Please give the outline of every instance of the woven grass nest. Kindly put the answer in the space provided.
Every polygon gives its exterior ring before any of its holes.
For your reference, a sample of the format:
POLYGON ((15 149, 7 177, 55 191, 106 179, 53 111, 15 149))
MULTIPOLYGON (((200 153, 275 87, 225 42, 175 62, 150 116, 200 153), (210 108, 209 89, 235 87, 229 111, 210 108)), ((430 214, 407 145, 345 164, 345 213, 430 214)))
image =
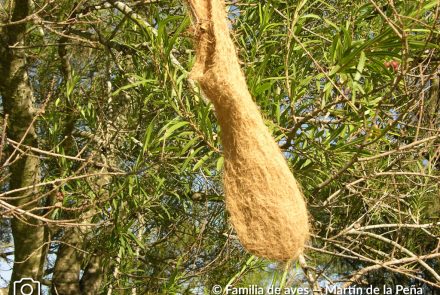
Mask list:
POLYGON ((224 187, 226 199, 226 205, 233 226, 242 245, 249 251, 257 256, 283 261, 297 258, 302 251, 309 236, 309 228, 308 215, 304 198, 278 146, 265 125, 261 115, 248 90, 244 75, 240 68, 234 45, 230 37, 223 0, 188 0, 196 21, 193 25, 196 36, 196 61, 189 78, 198 81, 203 92, 213 104, 222 131, 221 136, 225 162, 224 171, 224 187))

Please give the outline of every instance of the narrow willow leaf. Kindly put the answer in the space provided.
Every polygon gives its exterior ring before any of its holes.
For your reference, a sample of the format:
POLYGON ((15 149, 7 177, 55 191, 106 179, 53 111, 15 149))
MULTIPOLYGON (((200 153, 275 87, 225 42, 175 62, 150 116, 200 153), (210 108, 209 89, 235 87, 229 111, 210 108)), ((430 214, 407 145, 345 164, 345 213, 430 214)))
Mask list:
POLYGON ((178 129, 189 124, 188 122, 184 121, 180 121, 170 127, 166 126, 168 127, 164 130, 166 130, 164 134, 160 140, 165 140, 169 137, 178 129))
POLYGON ((213 151, 211 151, 209 152, 198 161, 194 166, 192 170, 195 171, 200 167, 210 158, 213 153, 213 151))
POLYGON ((222 155, 221 157, 219 157, 216 164, 216 168, 217 172, 220 172, 222 170, 224 163, 224 159, 222 155))
POLYGON ((361 79, 362 74, 365 64, 366 60, 366 56, 364 52, 362 51, 360 55, 359 61, 356 69, 356 73, 354 79, 355 81, 359 81, 360 77, 361 79))

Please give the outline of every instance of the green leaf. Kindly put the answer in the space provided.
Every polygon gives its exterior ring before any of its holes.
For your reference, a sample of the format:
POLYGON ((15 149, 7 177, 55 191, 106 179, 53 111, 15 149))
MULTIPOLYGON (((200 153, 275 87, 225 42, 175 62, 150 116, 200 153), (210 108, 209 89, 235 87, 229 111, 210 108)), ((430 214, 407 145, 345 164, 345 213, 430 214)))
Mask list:
POLYGON ((222 170, 224 163, 224 157, 222 156, 221 155, 218 159, 216 164, 216 168, 217 172, 220 172, 222 170))
POLYGON ((76 73, 72 72, 71 79, 68 80, 66 84, 66 97, 69 99, 76 85, 80 80, 81 77, 74 74, 76 73))
POLYGON ((164 134, 160 139, 160 141, 165 140, 169 137, 178 129, 189 124, 189 122, 183 121, 179 121, 174 124, 175 125, 170 124, 165 127, 164 131, 165 130, 164 134), (170 125, 172 126, 170 127, 169 125, 170 125))
POLYGON ((204 147, 202 146, 191 152, 189 156, 188 156, 184 162, 181 167, 180 172, 183 173, 183 172, 186 168, 188 166, 189 162, 193 160, 193 158, 197 155, 199 151, 203 149, 204 147))
POLYGON ((145 133, 144 140, 142 148, 143 154, 147 150, 150 145, 150 141, 154 126, 155 122, 154 118, 150 123, 146 129, 145 133))
POLYGON ((213 151, 211 151, 209 152, 198 161, 194 166, 192 170, 195 171, 207 161, 213 153, 213 151))
POLYGON ((145 85, 149 83, 153 83, 157 81, 153 79, 144 79, 140 77, 137 77, 139 80, 123 86, 118 89, 111 94, 113 96, 114 96, 118 95, 121 91, 136 87, 140 85, 145 85))
POLYGON ((266 82, 257 86, 254 93, 255 95, 256 96, 257 96, 262 93, 271 88, 273 84, 273 81, 269 81, 271 82, 266 82))
POLYGON ((360 55, 359 61, 356 69, 356 73, 354 79, 355 81, 359 81, 360 77, 361 79, 362 74, 365 64, 366 60, 366 56, 364 52, 362 51, 360 55))

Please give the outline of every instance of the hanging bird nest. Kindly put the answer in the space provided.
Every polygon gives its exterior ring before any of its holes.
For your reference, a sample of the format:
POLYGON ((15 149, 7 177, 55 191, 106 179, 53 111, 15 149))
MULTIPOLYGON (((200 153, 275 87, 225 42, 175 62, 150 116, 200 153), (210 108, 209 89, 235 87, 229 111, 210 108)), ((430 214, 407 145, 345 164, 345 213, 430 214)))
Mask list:
POLYGON ((213 104, 221 130, 221 140, 225 159, 224 172, 224 189, 226 197, 226 204, 232 224, 243 246, 254 255, 276 260, 287 260, 297 258, 309 236, 308 215, 304 198, 279 148, 264 123, 261 115, 248 90, 244 75, 241 70, 235 48, 230 37, 223 0, 188 0, 195 20, 193 25, 196 36, 196 62, 191 72, 191 79, 198 81, 203 92, 213 104))

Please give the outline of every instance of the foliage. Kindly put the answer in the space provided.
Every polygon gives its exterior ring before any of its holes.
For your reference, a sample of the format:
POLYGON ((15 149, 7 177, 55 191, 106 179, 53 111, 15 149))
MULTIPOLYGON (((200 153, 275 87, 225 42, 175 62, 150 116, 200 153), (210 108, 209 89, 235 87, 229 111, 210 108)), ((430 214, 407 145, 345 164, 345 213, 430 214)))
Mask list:
MULTIPOLYGON (((54 1, 33 1, 34 18, 29 18, 24 51, 38 114, 36 120, 39 144, 35 152, 41 157, 41 172, 38 215, 54 221, 45 225, 51 230, 50 250, 47 257, 45 283, 49 283, 61 241, 67 238, 65 225, 95 224, 82 230, 80 263, 83 271, 94 256, 102 257, 104 283, 99 294, 152 293, 176 294, 209 293, 213 285, 307 286, 318 290, 318 285, 413 285, 432 290, 440 286, 439 245, 439 192, 440 131, 438 1, 280 1, 233 1, 229 3, 229 22, 250 91, 304 191, 312 219, 313 235, 303 261, 284 265, 258 259, 244 252, 227 221, 221 184, 223 158, 218 125, 212 108, 187 76, 194 60, 193 40, 186 8, 180 1, 92 1, 84 2, 54 1)), ((8 201, 8 166, 1 169, 2 239, 6 253, 10 237, 4 234, 12 214, 3 204, 8 201)), ((2 31, 8 27, 11 1, 1 1, 2 31)), ((2 142, 2 165, 13 145, 6 137, 2 142)), ((4 112, 0 124, 5 133, 4 112)))

